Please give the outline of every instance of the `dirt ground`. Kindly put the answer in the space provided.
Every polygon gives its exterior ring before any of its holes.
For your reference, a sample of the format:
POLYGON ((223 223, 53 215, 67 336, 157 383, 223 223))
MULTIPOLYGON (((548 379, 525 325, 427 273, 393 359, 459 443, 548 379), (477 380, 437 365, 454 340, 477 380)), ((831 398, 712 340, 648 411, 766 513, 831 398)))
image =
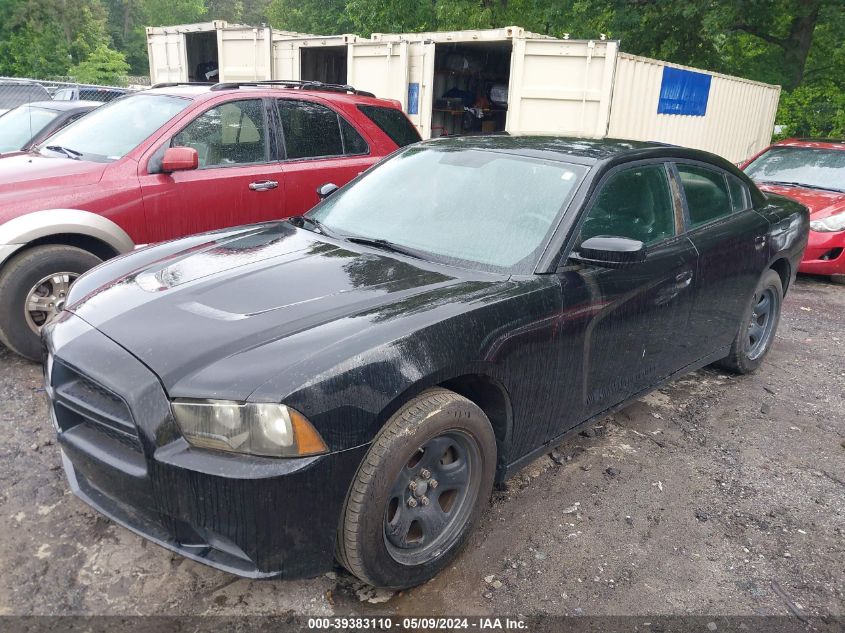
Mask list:
POLYGON ((606 419, 596 433, 578 436, 531 464, 494 495, 488 513, 455 564, 428 584, 394 596, 363 586, 341 570, 307 581, 247 581, 195 563, 153 545, 101 517, 69 493, 45 407, 40 368, 0 350, 0 422, 7 435, 0 452, 0 614, 377 614, 451 615, 518 614, 650 614, 787 615, 796 612, 807 615, 845 615, 845 287, 802 277, 788 295, 778 336, 770 356, 756 374, 737 378, 709 368, 686 376, 606 419))

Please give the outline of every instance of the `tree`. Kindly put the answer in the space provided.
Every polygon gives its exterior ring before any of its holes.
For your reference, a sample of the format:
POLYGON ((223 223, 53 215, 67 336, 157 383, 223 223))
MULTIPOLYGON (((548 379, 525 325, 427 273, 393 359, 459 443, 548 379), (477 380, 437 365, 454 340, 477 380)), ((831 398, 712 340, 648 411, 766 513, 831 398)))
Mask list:
POLYGON ((206 17, 207 9, 204 0, 143 0, 144 13, 146 20, 145 26, 163 26, 201 22, 206 17))
POLYGON ((347 15, 346 8, 346 0, 272 0, 266 10, 267 16, 271 25, 275 28, 306 33, 321 34, 338 34, 352 32, 354 27, 347 15))
POLYGON ((129 66, 123 53, 108 48, 105 44, 101 44, 84 60, 70 69, 71 76, 78 82, 111 85, 125 85, 125 78, 129 70, 129 66))

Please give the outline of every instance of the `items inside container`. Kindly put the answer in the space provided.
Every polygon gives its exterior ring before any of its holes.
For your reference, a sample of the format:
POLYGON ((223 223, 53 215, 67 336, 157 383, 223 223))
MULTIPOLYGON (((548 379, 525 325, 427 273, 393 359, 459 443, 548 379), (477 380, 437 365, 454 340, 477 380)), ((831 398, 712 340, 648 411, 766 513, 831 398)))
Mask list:
POLYGON ((219 63, 217 39, 217 32, 212 30, 185 34, 185 43, 188 77, 190 81, 207 82, 219 82, 219 63))
POLYGON ((506 125, 512 46, 511 42, 438 43, 435 47, 435 64, 431 127, 431 137, 462 135, 494 134, 504 131, 506 125))

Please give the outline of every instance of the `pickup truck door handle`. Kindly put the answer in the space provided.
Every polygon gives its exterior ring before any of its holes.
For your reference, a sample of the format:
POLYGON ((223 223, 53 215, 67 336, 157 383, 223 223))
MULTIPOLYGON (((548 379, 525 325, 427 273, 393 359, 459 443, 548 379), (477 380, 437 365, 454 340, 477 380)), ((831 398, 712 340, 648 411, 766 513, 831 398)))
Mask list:
POLYGON ((278 187, 278 181, 266 180, 268 181, 263 181, 253 182, 249 184, 249 189, 255 191, 265 191, 274 189, 278 187))

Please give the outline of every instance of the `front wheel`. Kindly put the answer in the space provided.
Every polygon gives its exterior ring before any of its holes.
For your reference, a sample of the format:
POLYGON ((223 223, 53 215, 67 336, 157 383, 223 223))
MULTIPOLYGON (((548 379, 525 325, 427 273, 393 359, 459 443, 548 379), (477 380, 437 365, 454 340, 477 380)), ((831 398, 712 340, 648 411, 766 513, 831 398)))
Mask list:
POLYGON ((779 274, 773 270, 768 270, 761 278, 755 290, 728 355, 717 364, 740 375, 749 373, 757 369, 768 352, 774 339, 779 322, 783 297, 783 287, 779 274))
POLYGON ((40 360, 40 329, 64 307, 70 286, 81 274, 100 263, 101 259, 86 251, 75 247, 59 245, 46 245, 29 249, 15 256, 6 263, 0 272, 0 341, 15 353, 35 361, 40 360))
POLYGON ((427 391, 410 401, 391 417, 379 434, 359 467, 347 497, 339 527, 337 554, 342 565, 362 580, 375 586, 400 589, 420 584, 435 576, 455 557, 483 511, 491 493, 496 463, 496 442, 490 422, 480 408, 466 398, 445 389, 438 388, 427 391))

